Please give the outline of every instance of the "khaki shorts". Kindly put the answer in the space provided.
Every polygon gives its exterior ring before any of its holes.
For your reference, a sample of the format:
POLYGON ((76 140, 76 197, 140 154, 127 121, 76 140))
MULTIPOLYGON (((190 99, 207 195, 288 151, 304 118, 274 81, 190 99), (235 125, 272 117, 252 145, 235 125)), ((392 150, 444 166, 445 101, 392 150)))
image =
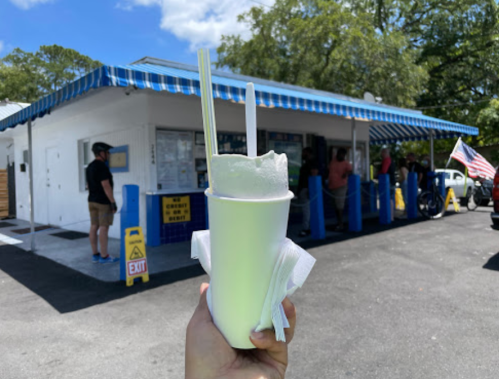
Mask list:
POLYGON ((93 202, 89 202, 89 208, 91 223, 91 225, 96 226, 112 226, 114 218, 114 214, 110 204, 102 204, 93 202))
POLYGON ((345 207, 345 201, 346 199, 348 186, 343 186, 338 188, 331 190, 332 195, 334 196, 334 200, 336 208, 342 211, 345 207))

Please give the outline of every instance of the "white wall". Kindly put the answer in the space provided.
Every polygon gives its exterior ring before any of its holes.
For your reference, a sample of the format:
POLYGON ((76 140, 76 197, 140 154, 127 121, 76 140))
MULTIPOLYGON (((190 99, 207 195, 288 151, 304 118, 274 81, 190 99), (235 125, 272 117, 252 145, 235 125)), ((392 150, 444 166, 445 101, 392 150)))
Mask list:
MULTIPOLYGON (((33 158, 35 213, 35 221, 39 223, 50 223, 75 231, 89 231, 89 218, 87 200, 88 192, 80 190, 78 140, 89 138, 91 143, 99 140, 115 146, 129 145, 129 173, 114 173, 115 195, 119 207, 122 202, 121 188, 123 184, 136 184, 140 186, 141 195, 140 204, 140 213, 141 226, 145 229, 146 223, 145 194, 148 180, 147 159, 146 95, 125 96, 123 89, 111 88, 91 94, 52 112, 52 114, 36 120, 33 124, 33 158), (59 154, 57 167, 52 167, 54 177, 50 188, 56 190, 56 202, 48 198, 46 151, 53 146, 59 154), (49 218, 49 206, 51 214, 49 218)), ((17 127, 14 134, 16 162, 16 180, 17 214, 19 219, 29 220, 29 198, 28 173, 19 172, 23 149, 27 149, 26 125, 17 127)), ((110 237, 119 238, 119 215, 116 215, 114 224, 110 230, 110 237)))
MULTIPOLYGON (((134 91, 128 97, 123 88, 106 88, 91 92, 67 104, 52 111, 50 115, 35 120, 33 124, 33 145, 35 221, 39 223, 51 223, 69 230, 88 231, 89 220, 86 191, 80 191, 80 182, 78 140, 89 139, 91 144, 98 140, 115 146, 129 145, 129 173, 114 173, 116 201, 120 207, 122 201, 121 188, 123 184, 137 184, 140 188, 140 224, 146 232, 146 213, 145 192, 156 189, 156 167, 151 164, 151 151, 155 142, 155 126, 175 129, 202 130, 202 118, 200 98, 195 96, 175 95, 150 91, 134 91), (55 148, 59 156, 56 167, 48 168, 46 160, 48 148, 55 148), (52 169, 53 181, 47 188, 47 169, 52 169), (50 190, 55 190, 55 199, 48 196, 50 190)), ((330 139, 351 141, 351 122, 342 118, 316 113, 258 107, 258 128, 270 131, 317 134, 330 139)), ((28 174, 20 172, 20 164, 23 160, 23 151, 27 149, 27 125, 21 125, 2 134, 1 138, 13 138, 15 150, 17 213, 19 219, 29 220, 29 197, 28 174)), ((216 99, 216 110, 217 130, 222 131, 245 132, 244 105, 216 99)), ((357 137, 359 141, 368 141, 368 125, 358 122, 357 137)), ((110 237, 119 238, 119 214, 110 232, 110 237)))
MULTIPOLYGON (((259 129, 280 132, 317 134, 329 139, 351 141, 351 121, 344 118, 311 112, 307 112, 272 108, 257 107, 257 121, 259 129)), ((148 105, 149 113, 149 124, 177 129, 203 130, 202 115, 200 98, 196 96, 176 95, 164 92, 160 93, 150 91, 148 105)), ((233 132, 245 132, 245 105, 217 99, 215 103, 216 122, 218 131, 233 132)), ((369 141, 369 123, 356 121, 358 141, 369 141)))

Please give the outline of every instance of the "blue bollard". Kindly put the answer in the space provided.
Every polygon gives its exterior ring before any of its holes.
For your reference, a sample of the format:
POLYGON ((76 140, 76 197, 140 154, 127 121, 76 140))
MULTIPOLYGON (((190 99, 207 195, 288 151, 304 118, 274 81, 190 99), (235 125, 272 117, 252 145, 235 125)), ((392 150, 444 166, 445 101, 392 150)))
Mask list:
POLYGON ((418 216, 417 204, 418 188, 418 174, 414 172, 410 172, 408 175, 407 202, 406 206, 407 214, 407 219, 416 219, 418 216))
POLYGON ((362 220, 361 197, 361 192, 360 175, 350 175, 348 179, 348 225, 349 231, 354 232, 358 232, 362 231, 362 220))
POLYGON ((443 172, 439 172, 441 173, 436 173, 437 178, 438 176, 438 181, 437 185, 439 192, 445 200, 446 196, 445 177, 443 172))
POLYGON ((390 181, 389 174, 381 174, 378 176, 379 186, 379 194, 380 204, 379 215, 380 223, 384 225, 390 224, 392 220, 391 209, 391 204, 390 181))
MULTIPOLYGON (((429 171, 427 174, 427 188, 428 190, 432 190, 433 184, 435 181, 437 177, 436 173, 432 171, 429 171)), ((430 208, 429 211, 430 215, 432 215, 436 214, 436 209, 432 208, 430 208)), ((436 201, 432 191, 429 198, 434 202, 436 201)))
POLYGON ((122 189, 123 199, 123 203, 120 214, 121 218, 120 219, 121 238, 120 245, 120 280, 126 281, 126 267, 125 244, 125 229, 139 226, 139 186, 135 185, 123 185, 122 189))
POLYGON ((147 217, 147 246, 155 247, 161 245, 160 231, 161 223, 161 219, 160 196, 158 195, 150 194, 146 195, 147 217))
POLYGON ((311 235, 312 239, 325 239, 325 228, 324 209, 323 205, 322 182, 322 178, 319 176, 310 176, 308 180, 309 180, 309 188, 310 210, 310 221, 311 235))

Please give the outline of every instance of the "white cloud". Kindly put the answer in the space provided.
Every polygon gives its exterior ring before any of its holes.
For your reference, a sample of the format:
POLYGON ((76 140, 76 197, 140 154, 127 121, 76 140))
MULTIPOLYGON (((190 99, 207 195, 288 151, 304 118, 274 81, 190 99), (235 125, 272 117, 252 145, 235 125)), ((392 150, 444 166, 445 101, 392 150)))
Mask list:
POLYGON ((246 25, 237 22, 238 15, 246 11, 252 7, 261 4, 272 5, 276 0, 263 0, 259 1, 245 0, 191 0, 187 1, 183 0, 125 0, 117 4, 120 9, 130 10, 137 6, 156 6, 160 8, 162 13, 161 23, 160 25, 162 29, 170 32, 180 39, 186 40, 190 42, 190 48, 194 50, 200 47, 214 48, 218 46, 222 35, 240 34, 244 37, 250 35, 246 25))
POLYGON ((3 51, 4 47, 4 42, 0 40, 0 53, 3 51))
POLYGON ((10 0, 11 3, 22 9, 26 10, 38 4, 41 4, 50 2, 52 0, 10 0))

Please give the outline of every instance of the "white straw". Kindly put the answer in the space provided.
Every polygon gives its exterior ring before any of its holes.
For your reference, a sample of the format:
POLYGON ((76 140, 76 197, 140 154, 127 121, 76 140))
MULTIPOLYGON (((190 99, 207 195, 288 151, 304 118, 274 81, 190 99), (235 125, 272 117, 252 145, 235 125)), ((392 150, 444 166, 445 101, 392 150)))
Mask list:
POLYGON ((205 139, 206 159, 210 192, 212 191, 211 158, 214 154, 218 154, 217 139, 213 98, 213 89, 211 79, 211 66, 208 49, 198 49, 198 59, 201 95, 204 133, 205 139))
POLYGON ((257 157, 257 133, 256 110, 256 103, 254 85, 253 83, 248 83, 246 89, 246 105, 245 109, 246 113, 246 124, 247 146, 247 152, 248 157, 257 157))

